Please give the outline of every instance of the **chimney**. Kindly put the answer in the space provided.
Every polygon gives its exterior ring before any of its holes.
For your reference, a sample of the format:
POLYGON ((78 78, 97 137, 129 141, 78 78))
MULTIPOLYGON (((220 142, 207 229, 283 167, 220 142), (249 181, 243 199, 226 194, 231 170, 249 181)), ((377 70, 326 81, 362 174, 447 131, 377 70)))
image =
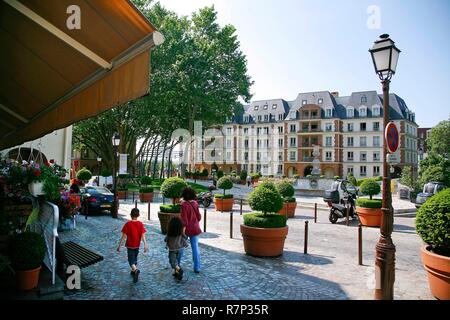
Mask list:
POLYGON ((331 92, 331 96, 332 94, 335 98, 339 97, 339 92, 331 92))

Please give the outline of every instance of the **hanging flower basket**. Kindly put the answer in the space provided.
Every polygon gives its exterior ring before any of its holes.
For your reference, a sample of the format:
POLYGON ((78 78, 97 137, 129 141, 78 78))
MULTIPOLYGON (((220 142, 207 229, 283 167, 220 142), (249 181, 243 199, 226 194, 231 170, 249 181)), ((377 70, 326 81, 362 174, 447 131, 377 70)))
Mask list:
POLYGON ((45 193, 43 190, 43 183, 41 182, 33 182, 28 185, 29 191, 33 196, 37 196, 44 195, 45 193))

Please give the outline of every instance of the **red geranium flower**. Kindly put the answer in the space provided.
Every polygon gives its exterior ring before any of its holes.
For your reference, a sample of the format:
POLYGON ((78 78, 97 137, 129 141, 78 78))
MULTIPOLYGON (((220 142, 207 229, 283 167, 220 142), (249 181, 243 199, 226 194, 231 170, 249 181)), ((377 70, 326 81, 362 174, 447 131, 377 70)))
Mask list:
POLYGON ((56 160, 52 159, 49 161, 51 164, 55 163, 55 161, 56 160))
POLYGON ((50 163, 48 162, 47 162, 44 164, 48 167, 50 167, 50 163))

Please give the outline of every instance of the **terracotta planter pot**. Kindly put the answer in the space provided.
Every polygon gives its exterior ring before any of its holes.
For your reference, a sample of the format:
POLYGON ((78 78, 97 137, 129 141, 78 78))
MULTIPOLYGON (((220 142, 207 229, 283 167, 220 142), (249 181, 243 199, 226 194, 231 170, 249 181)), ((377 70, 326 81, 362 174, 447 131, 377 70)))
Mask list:
POLYGON ((450 257, 448 257, 434 253, 430 251, 431 247, 426 245, 421 248, 421 255, 424 266, 428 274, 428 279, 431 292, 437 299, 442 300, 450 300, 450 257))
POLYGON ((226 199, 214 198, 214 202, 216 210, 217 211, 223 211, 228 212, 232 211, 233 206, 234 202, 234 198, 226 199))
POLYGON ((39 276, 41 268, 41 267, 32 270, 16 271, 16 285, 18 290, 25 291, 30 290, 36 287, 37 287, 39 280, 39 276))
POLYGON ((128 191, 117 191, 117 198, 119 199, 123 199, 121 200, 128 198, 128 191))
POLYGON ((286 210, 287 212, 287 218, 293 218, 295 215, 295 211, 297 206, 297 202, 284 202, 283 205, 283 207, 278 213, 282 215, 286 215, 286 210))
POLYGON ((382 215, 382 210, 381 208, 377 209, 369 208, 358 207, 357 205, 356 209, 359 219, 362 225, 372 227, 380 227, 381 223, 382 215))
POLYGON ((241 225, 240 229, 243 237, 244 245, 244 249, 246 253, 253 256, 268 257, 274 257, 282 255, 283 252, 285 239, 288 233, 288 226, 280 228, 258 228, 241 225))
POLYGON ((168 226, 168 224, 171 218, 174 217, 179 217, 180 215, 180 213, 166 213, 158 212, 158 217, 160 221, 161 230, 162 234, 167 234, 168 226))
POLYGON ((139 193, 139 197, 141 202, 152 202, 153 200, 154 193, 152 192, 150 193, 139 193))

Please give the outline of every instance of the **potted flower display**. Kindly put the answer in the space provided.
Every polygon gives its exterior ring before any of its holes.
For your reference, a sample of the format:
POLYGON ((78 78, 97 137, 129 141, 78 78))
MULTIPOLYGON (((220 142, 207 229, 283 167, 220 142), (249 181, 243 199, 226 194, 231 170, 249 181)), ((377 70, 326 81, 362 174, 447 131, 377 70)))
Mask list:
POLYGON ((251 208, 257 212, 244 215, 244 222, 240 227, 244 243, 244 249, 247 254, 255 256, 271 257, 280 256, 283 252, 285 239, 288 233, 288 228, 286 224, 286 217, 277 213, 283 207, 283 198, 272 183, 268 182, 259 185, 250 195, 248 199, 251 208))
POLYGON ((279 214, 282 214, 287 216, 287 218, 291 218, 295 216, 295 212, 297 205, 296 198, 294 197, 295 191, 294 187, 293 186, 290 182, 286 180, 282 180, 282 181, 277 184, 276 183, 276 188, 283 198, 284 202, 283 203, 283 207, 279 212, 279 214))
POLYGON ((16 273, 16 281, 18 290, 30 290, 34 288, 38 285, 39 277, 41 266, 45 256, 46 248, 44 238, 39 234, 32 232, 24 232, 15 236, 11 242, 10 247, 10 254, 11 264, 16 273))
POLYGON ((151 178, 147 176, 143 176, 140 181, 142 187, 139 189, 139 193, 140 201, 143 202, 152 202, 153 200, 153 195, 154 189, 150 185, 152 184, 152 180, 151 178))
POLYGON ((360 191, 363 195, 367 195, 371 198, 361 198, 357 199, 356 204, 356 211, 358 215, 360 221, 362 225, 373 227, 378 227, 381 225, 382 213, 382 199, 372 199, 373 196, 379 194, 381 189, 379 185, 376 180, 372 179, 366 179, 360 186, 360 191))
POLYGON ((217 183, 217 188, 223 190, 223 194, 216 194, 214 195, 214 199, 215 207, 217 211, 224 211, 228 212, 231 211, 234 203, 233 195, 231 194, 226 195, 226 190, 233 188, 233 183, 230 177, 226 176, 225 176, 221 178, 220 178, 217 183))
POLYGON ((173 177, 165 180, 161 185, 161 192, 164 197, 172 199, 172 204, 165 205, 161 205, 158 213, 158 217, 160 221, 162 235, 167 233, 168 223, 172 217, 180 215, 181 211, 181 206, 177 201, 181 196, 183 189, 189 185, 182 179, 177 177, 173 177))
POLYGON ((425 244, 421 249, 421 254, 424 267, 428 274, 428 279, 431 292, 437 299, 444 300, 450 300, 450 189, 446 189, 441 191, 426 201, 420 208, 417 213, 416 220, 416 229, 425 244))

